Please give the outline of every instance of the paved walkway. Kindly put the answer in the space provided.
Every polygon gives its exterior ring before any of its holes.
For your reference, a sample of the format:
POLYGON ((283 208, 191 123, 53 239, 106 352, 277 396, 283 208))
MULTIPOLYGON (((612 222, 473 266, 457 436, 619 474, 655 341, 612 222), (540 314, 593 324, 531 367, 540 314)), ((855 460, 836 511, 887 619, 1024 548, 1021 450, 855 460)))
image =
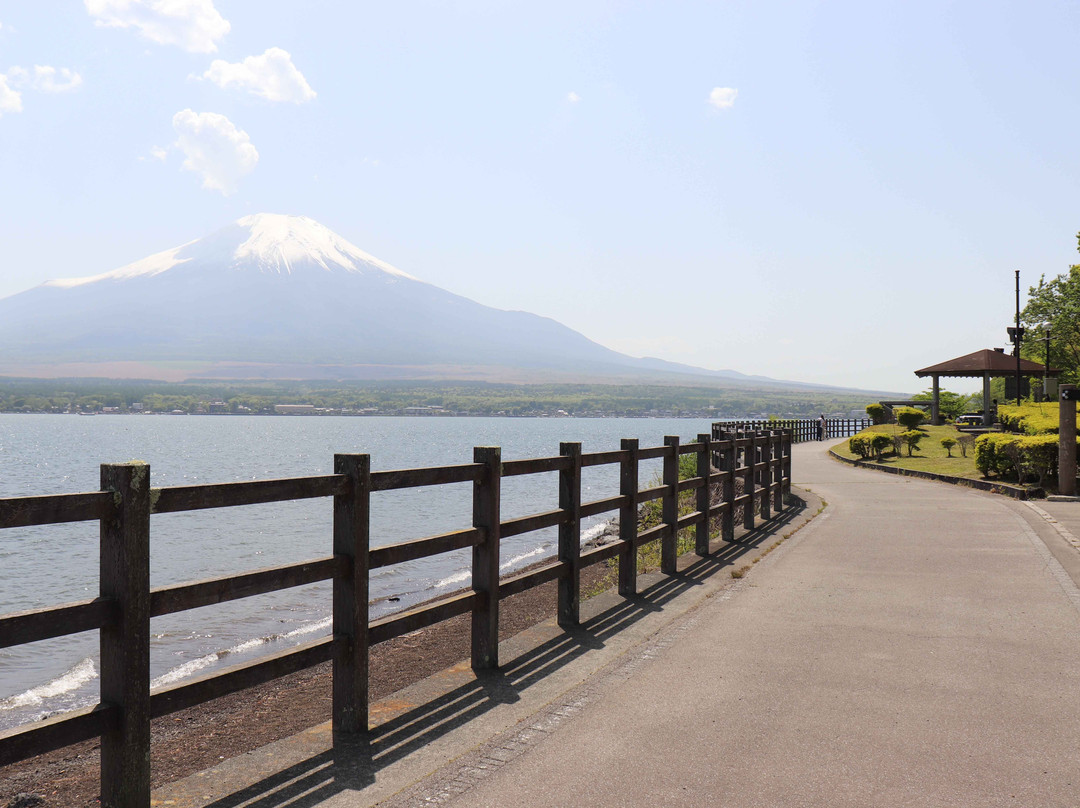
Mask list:
POLYGON ((1073 511, 1044 510, 968 489, 854 469, 827 459, 821 443, 796 446, 794 480, 829 503, 823 513, 735 583, 725 574, 702 578, 694 605, 665 610, 664 623, 600 638, 591 630, 593 667, 557 684, 550 680, 539 704, 514 686, 499 725, 480 731, 472 722, 404 754, 395 785, 377 785, 384 772, 347 774, 338 754, 337 786, 269 793, 265 788, 212 805, 451 806, 770 806, 1077 806, 1080 796, 1080 551, 1067 540, 1073 511), (438 747, 458 732, 474 733, 451 748, 438 747))

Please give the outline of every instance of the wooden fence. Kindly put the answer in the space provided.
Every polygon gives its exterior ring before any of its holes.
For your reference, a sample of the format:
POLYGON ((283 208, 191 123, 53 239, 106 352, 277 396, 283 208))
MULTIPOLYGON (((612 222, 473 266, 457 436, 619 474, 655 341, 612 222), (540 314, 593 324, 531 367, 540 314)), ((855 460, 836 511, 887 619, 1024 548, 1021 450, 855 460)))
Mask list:
POLYGON ((150 488, 150 466, 140 463, 102 465, 100 492, 0 499, 0 529, 91 520, 100 522, 100 573, 98 598, 0 616, 0 649, 96 629, 100 639, 100 703, 0 733, 0 766, 95 737, 101 737, 101 803, 107 808, 132 808, 149 804, 150 720, 332 659, 332 727, 336 739, 368 731, 368 654, 370 646, 469 611, 472 616, 471 662, 475 670, 498 667, 499 600, 549 581, 558 580, 557 616, 561 626, 578 624, 581 568, 610 559, 618 559, 618 588, 624 596, 636 593, 637 548, 660 540, 662 572, 675 573, 677 530, 693 527, 697 554, 709 554, 709 519, 719 516, 721 539, 734 542, 734 515, 741 505, 745 527, 754 527, 755 510, 766 520, 783 508, 783 494, 790 489, 791 433, 778 430, 724 436, 699 435, 693 444, 668 436, 661 447, 640 448, 636 439, 624 439, 619 450, 582 454, 580 443, 563 443, 556 457, 502 461, 499 447, 477 447, 469 464, 374 472, 368 455, 334 455, 334 474, 262 481, 150 488), (152 589, 149 584, 151 515, 320 497, 333 499, 332 555, 285 566, 152 589), (332 580, 333 635, 150 693, 150 620, 154 617, 325 580, 332 580), (456 531, 379 547, 369 547, 370 501, 376 492, 465 482, 473 483, 472 526, 456 531), (472 589, 430 604, 369 622, 369 575, 372 570, 461 548, 472 548, 472 589), (558 508, 503 522, 500 512, 502 478, 552 472, 559 474, 558 508), (534 570, 499 580, 499 539, 556 526, 559 533, 557 559, 534 570), (620 467, 620 495, 583 503, 581 469, 608 464, 620 467), (620 521, 619 542, 581 552, 581 519, 616 511, 620 521), (639 461, 663 459, 662 485, 639 490, 639 461), (662 524, 638 531, 638 505, 662 499, 662 524), (697 477, 679 480, 679 458, 695 454, 697 477), (695 512, 678 516, 678 494, 695 490, 695 512), (720 502, 710 505, 710 487, 719 487, 720 502), (743 480, 743 492, 736 497, 736 479, 743 480))
MULTIPOLYGON (((714 439, 721 431, 738 432, 763 431, 780 429, 790 432, 794 443, 818 440, 819 419, 776 419, 774 420, 749 420, 713 423, 712 427, 714 439)), ((874 423, 868 418, 832 418, 826 420, 825 439, 853 436, 874 423)))

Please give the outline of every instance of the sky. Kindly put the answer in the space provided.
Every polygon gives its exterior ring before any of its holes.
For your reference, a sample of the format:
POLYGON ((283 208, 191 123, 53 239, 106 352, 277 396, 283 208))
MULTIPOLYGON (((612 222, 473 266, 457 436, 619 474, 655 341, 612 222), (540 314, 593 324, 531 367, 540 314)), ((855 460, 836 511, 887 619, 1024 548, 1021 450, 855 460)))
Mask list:
POLYGON ((384 2, 313 0, 0 0, 0 298, 52 279, 98 274, 203 236, 249 213, 309 215, 364 250, 418 278, 487 305, 548 316, 615 350, 710 368, 867 389, 913 392, 927 387, 912 371, 978 349, 1004 346, 1014 310, 1014 270, 1020 270, 1023 289, 1080 262, 1080 61, 1076 57, 1080 10, 1078 2, 665 2, 466 0, 384 2))

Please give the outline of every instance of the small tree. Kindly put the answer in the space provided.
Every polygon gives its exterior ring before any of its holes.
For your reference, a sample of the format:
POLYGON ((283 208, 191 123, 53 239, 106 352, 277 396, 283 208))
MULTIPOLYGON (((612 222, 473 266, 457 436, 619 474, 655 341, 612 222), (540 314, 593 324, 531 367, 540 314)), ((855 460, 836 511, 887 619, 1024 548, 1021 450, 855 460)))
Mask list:
POLYGON ((963 457, 966 458, 968 455, 968 451, 974 448, 976 439, 976 435, 966 434, 961 434, 957 440, 963 457))
POLYGON ((895 410, 895 414, 897 422, 908 430, 916 430, 926 419, 926 413, 914 407, 900 407, 895 410))
POLYGON ((914 451, 918 449, 919 442, 927 436, 924 433, 914 429, 913 429, 900 434, 908 448, 908 456, 913 456, 914 451))
POLYGON ((868 415, 875 425, 886 423, 886 414, 885 407, 879 403, 871 403, 865 408, 868 415))
POLYGON ((951 449, 958 444, 955 438, 949 437, 945 437, 940 440, 940 445, 947 450, 948 457, 952 458, 951 457, 951 449))

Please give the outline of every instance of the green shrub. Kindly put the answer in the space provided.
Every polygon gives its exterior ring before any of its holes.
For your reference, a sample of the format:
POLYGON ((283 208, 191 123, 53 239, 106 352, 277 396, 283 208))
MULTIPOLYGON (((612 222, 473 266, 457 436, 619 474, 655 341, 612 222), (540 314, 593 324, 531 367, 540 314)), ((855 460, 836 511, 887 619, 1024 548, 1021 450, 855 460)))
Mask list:
POLYGON ((1005 433, 993 433, 979 436, 975 443, 975 466, 985 476, 1001 476, 1015 471, 1011 458, 1006 450, 1009 445, 1018 442, 1018 436, 1005 433))
POLYGON ((884 406, 879 403, 871 403, 865 407, 867 413, 875 426, 886 422, 886 411, 884 406))
POLYGON ((875 456, 880 460, 885 449, 892 445, 892 439, 890 435, 878 432, 880 433, 874 433, 869 437, 870 446, 873 451, 875 456))
POLYGON ((1023 453, 1023 473, 1037 476, 1039 487, 1045 486, 1047 480, 1057 474, 1058 451, 1059 439, 1057 435, 1034 435, 1021 438, 1020 443, 1023 453))
POLYGON ((913 430, 920 426, 927 418, 926 413, 914 407, 898 407, 894 413, 897 423, 909 430, 913 430))
POLYGON ((852 453, 857 455, 864 460, 871 455, 872 449, 871 450, 869 435, 863 434, 858 434, 849 438, 849 448, 852 453))
POLYGON ((940 440, 940 445, 947 450, 947 456, 951 458, 951 449, 957 445, 957 440, 951 437, 945 437, 940 440))
POLYGON ((1055 403, 1037 403, 1030 402, 1019 405, 1001 405, 998 409, 998 419, 1002 426, 1009 431, 1027 435, 1056 434, 1059 428, 1059 406, 1055 403))

